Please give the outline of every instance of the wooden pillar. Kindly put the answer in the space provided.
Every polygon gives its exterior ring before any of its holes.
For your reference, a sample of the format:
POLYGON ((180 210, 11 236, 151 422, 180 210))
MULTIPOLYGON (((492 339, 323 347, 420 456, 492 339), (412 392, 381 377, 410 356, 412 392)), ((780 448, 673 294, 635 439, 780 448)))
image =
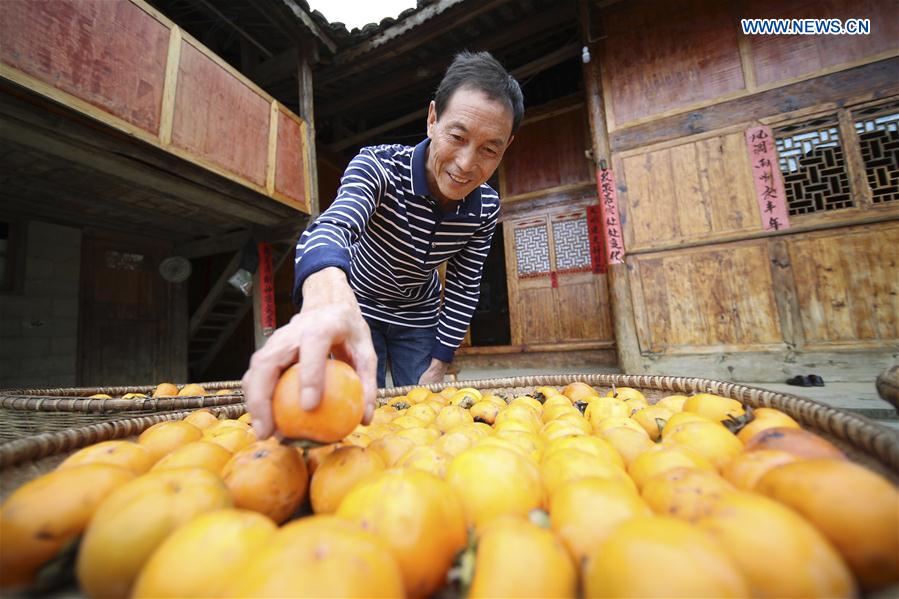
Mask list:
POLYGON ((317 60, 317 48, 314 41, 309 41, 303 47, 299 48, 298 69, 297 73, 299 98, 298 114, 306 123, 307 164, 309 165, 309 172, 305 174, 310 178, 310 193, 312 197, 307 199, 310 212, 310 221, 318 215, 320 206, 318 190, 315 123, 314 116, 313 78, 312 73, 313 66, 317 60))
MULTIPOLYGON (((582 63, 586 103, 589 120, 594 159, 597 171, 604 164, 611 169, 611 153, 603 100, 599 44, 591 40, 591 28, 589 0, 579 0, 580 8, 580 20, 583 43, 589 50, 590 60, 586 64, 582 63)), ((608 264, 607 277, 619 366, 628 374, 638 373, 643 370, 641 360, 629 282, 627 264, 608 264)))
POLYGON ((169 310, 168 321, 170 325, 170 371, 169 380, 188 383, 189 371, 188 372, 189 327, 188 298, 188 283, 184 281, 177 283, 169 283, 169 310))

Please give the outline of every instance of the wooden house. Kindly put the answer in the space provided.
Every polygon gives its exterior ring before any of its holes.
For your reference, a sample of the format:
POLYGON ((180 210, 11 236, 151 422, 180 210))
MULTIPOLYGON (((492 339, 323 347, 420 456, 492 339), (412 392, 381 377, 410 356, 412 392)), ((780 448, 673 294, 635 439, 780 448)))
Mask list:
MULTIPOLYGON (((469 337, 456 358, 459 367, 557 368, 599 363, 634 373, 696 375, 738 381, 779 381, 794 373, 816 372, 832 380, 867 380, 899 357, 899 21, 890 1, 832 2, 704 0, 432 0, 358 31, 330 23, 300 0, 117 0, 149 14, 170 33, 154 64, 162 65, 160 123, 143 129, 105 107, 118 121, 79 108, 77 94, 30 87, 4 48, 1 85, 4 122, 25 113, 45 130, 45 146, 25 148, 42 156, 26 179, 10 171, 27 135, 2 134, 4 179, 18 181, 14 194, 4 184, 2 213, 12 220, 57 213, 50 221, 127 233, 128 246, 149 221, 167 215, 144 236, 169 244, 162 254, 187 256, 195 268, 187 287, 177 313, 158 321, 186 330, 162 344, 181 369, 197 335, 192 317, 210 310, 248 239, 288 239, 333 198, 343 168, 361 145, 417 142, 424 137, 426 107, 446 66, 459 50, 490 50, 523 84, 526 118, 492 183, 502 192, 502 214, 469 337), (178 124, 211 117, 208 108, 181 113, 169 82, 193 81, 169 62, 177 29, 182 37, 181 65, 194 49, 270 106, 270 120, 258 113, 227 143, 203 146, 226 154, 256 135, 263 155, 235 156, 230 168, 172 142, 178 124), (82 143, 98 138, 105 158, 127 159, 142 190, 149 175, 163 171, 185 187, 176 193, 123 193, 108 181, 61 175, 51 190, 46 156, 63 135, 82 143), (741 18, 868 19, 870 32, 860 35, 747 35, 741 30, 741 18), (276 185, 282 147, 291 149, 297 184, 309 189, 286 200, 276 185), (281 147, 281 122, 293 127, 294 138, 281 147), (218 196, 203 202, 189 194, 197 186, 218 196), (232 170, 253 162, 257 178, 232 170)), ((202 363, 194 361, 193 378, 238 378, 262 332, 263 307, 252 312, 244 300, 202 363)), ((82 321, 86 312, 114 313, 89 295, 109 287, 81 268, 79 351, 149 351, 127 335, 119 349, 104 349, 102 328, 82 321)), ((276 272, 277 325, 290 318, 291 263, 276 272)), ((33 334, 25 317, 3 310, 3 336, 33 334)), ((181 107, 187 110, 223 89, 211 83, 181 107)), ((37 36, 34 63, 43 66, 52 43, 37 36)), ((107 55, 128 54, 124 43, 106 48, 107 55)), ((220 126, 244 108, 232 103, 220 126)), ((150 51, 134 58, 153 63, 150 51)))
MULTIPOLYGON (((151 6, 139 0, 61 0, 57 2, 0 2, 0 221, 3 233, 0 380, 1 387, 135 384, 188 379, 190 369, 201 373, 229 339, 254 302, 228 283, 247 246, 253 255, 261 242, 268 258, 268 271, 292 252, 292 243, 310 211, 309 124, 151 6), (191 298, 191 260, 213 255, 224 261, 221 271, 207 280, 191 298)), ((257 313, 265 316, 264 280, 256 284, 257 313)))

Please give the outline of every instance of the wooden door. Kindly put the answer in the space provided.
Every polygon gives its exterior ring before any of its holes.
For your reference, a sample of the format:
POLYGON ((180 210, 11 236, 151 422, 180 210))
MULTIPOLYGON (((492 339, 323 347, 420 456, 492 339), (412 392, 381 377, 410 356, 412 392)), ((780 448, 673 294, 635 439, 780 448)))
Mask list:
POLYGON ((586 207, 571 209, 559 209, 505 222, 507 272, 513 345, 530 345, 592 341, 611 342, 613 338, 605 275, 593 273, 589 241, 586 207))
POLYGON ((126 239, 111 235, 85 233, 82 250, 81 301, 79 340, 79 385, 91 386, 150 384, 168 380, 175 374, 171 368, 172 356, 177 353, 169 322, 170 286, 159 274, 158 265, 167 253, 165 245, 154 241, 126 239))
POLYGON ((537 217, 506 221, 504 225, 507 267, 507 283, 509 291, 511 338, 513 345, 536 344, 555 341, 557 337, 558 310, 553 295, 551 275, 553 268, 553 260, 546 215, 537 217))

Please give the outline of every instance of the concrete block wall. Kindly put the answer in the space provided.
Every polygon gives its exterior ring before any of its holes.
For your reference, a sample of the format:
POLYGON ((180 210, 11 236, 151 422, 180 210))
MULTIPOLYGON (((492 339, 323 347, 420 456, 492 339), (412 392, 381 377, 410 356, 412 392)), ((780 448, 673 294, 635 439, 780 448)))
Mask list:
POLYGON ((0 388, 75 386, 77 373, 76 368, 81 252, 81 230, 39 221, 30 221, 27 228, 24 289, 22 294, 0 294, 0 388))

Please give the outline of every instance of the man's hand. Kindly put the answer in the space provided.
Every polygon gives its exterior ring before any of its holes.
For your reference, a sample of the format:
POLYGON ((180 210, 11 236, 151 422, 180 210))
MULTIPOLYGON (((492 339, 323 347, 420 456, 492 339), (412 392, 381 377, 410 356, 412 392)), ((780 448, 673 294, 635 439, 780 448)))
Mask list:
POLYGON ((320 403, 324 378, 325 363, 330 354, 354 367, 361 379, 366 410, 363 422, 367 424, 370 420, 375 407, 376 395, 376 358, 369 329, 343 271, 333 266, 310 275, 303 283, 303 306, 301 312, 293 317, 289 323, 275 331, 263 347, 254 353, 242 382, 244 395, 256 435, 261 439, 269 437, 273 431, 271 404, 272 394, 282 372, 296 362, 300 363, 300 404, 306 410, 314 409, 320 403))
POLYGON ((443 362, 435 358, 432 358, 430 365, 422 374, 419 380, 419 385, 426 385, 434 383, 442 383, 450 363, 443 362))

